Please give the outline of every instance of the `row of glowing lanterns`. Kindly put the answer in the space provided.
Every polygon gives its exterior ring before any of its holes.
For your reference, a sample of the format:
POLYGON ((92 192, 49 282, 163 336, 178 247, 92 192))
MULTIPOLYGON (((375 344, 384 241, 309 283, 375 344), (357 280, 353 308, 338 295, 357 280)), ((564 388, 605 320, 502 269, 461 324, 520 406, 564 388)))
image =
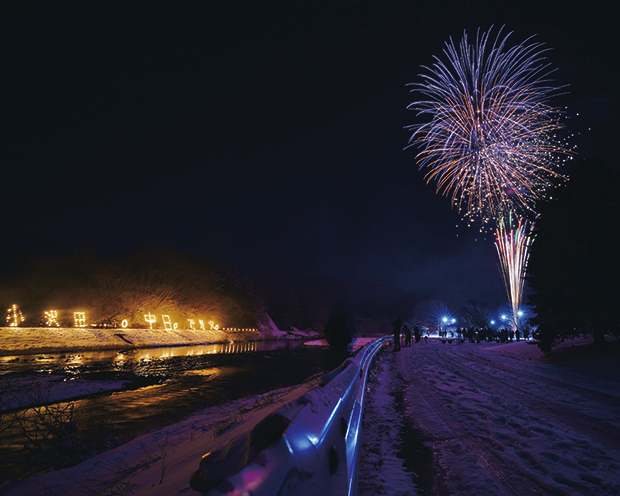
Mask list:
MULTIPOLYGON (((7 327, 18 327, 25 319, 17 304, 13 304, 7 311, 7 327)), ((188 319, 189 330, 207 330, 207 325, 209 330, 219 330, 220 328, 212 319, 206 322, 201 319, 188 319)), ((60 327, 57 310, 49 310, 44 313, 45 327, 60 327)), ((73 312, 74 327, 87 327, 86 316, 86 312, 73 312)), ((175 330, 180 328, 178 322, 172 322, 170 316, 161 314, 161 321, 165 330, 175 330)), ((144 319, 153 330, 153 324, 158 323, 157 316, 150 313, 144 314, 144 319)), ((224 328, 222 330, 233 332, 248 332, 257 331, 256 329, 224 328)), ((127 328, 129 324, 128 320, 124 319, 121 323, 121 328, 127 328)))

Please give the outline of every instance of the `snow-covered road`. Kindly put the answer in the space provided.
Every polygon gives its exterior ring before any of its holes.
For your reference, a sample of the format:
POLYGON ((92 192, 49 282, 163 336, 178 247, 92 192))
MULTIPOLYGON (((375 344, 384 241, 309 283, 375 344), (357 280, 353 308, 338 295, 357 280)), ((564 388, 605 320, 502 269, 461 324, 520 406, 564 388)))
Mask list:
POLYGON ((620 494, 620 374, 610 378, 595 377, 589 371, 542 363, 532 358, 541 355, 535 347, 522 342, 506 346, 474 344, 443 344, 439 341, 428 341, 382 355, 369 383, 370 394, 366 403, 360 475, 360 496, 420 494, 454 495, 607 495, 620 494))

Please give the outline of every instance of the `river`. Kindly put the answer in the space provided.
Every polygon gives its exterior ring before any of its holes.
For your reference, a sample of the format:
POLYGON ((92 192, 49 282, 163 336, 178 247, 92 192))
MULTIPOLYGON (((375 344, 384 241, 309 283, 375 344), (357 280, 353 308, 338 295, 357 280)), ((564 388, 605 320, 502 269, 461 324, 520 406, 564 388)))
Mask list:
POLYGON ((312 377, 327 371, 327 349, 303 346, 301 341, 251 342, 130 350, 26 355, 0 358, 0 392, 4 397, 4 421, 0 416, 0 430, 4 429, 0 446, 0 472, 6 471, 19 478, 28 473, 33 455, 39 464, 53 468, 72 463, 70 458, 79 458, 80 454, 100 450, 128 440, 150 429, 178 421, 192 412, 239 398, 301 383, 312 377), (68 452, 58 453, 59 435, 71 438, 68 452), (24 434, 35 437, 41 447, 23 448, 24 434), (51 423, 52 437, 42 432, 41 424, 51 423), (57 392, 77 390, 71 399, 57 392), (66 435, 65 424, 75 426, 75 432, 66 435), (9 397, 21 402, 21 408, 9 404, 9 397), (56 424, 63 424, 60 435, 56 424))

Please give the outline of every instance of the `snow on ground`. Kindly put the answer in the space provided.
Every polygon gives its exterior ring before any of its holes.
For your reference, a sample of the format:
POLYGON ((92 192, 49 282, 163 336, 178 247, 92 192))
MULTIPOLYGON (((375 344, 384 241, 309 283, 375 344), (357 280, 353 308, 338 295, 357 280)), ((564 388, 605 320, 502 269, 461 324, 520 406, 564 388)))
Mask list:
POLYGON ((6 377, 0 376, 0 411, 69 400, 106 391, 120 390, 129 381, 115 380, 100 380, 96 381, 79 379, 66 381, 64 376, 56 375, 30 374, 26 376, 14 376, 6 377))
POLYGON ((209 342, 227 341, 226 333, 222 331, 210 330, 193 330, 107 329, 85 328, 34 328, 6 327, 0 329, 0 355, 12 355, 18 353, 33 353, 90 349, 121 348, 131 346, 139 347, 156 346, 173 346, 183 344, 197 344, 209 342))
POLYGON ((221 330, 141 329, 109 329, 83 328, 32 328, 10 327, 0 328, 0 356, 34 353, 96 349, 120 349, 130 347, 144 348, 150 347, 190 345, 236 341, 285 339, 309 339, 317 334, 306 331, 280 331, 273 326, 264 331, 229 332, 221 330))
POLYGON ((34 475, 11 487, 0 488, 5 496, 16 496, 46 494, 69 496, 116 494, 124 494, 156 496, 168 496, 172 494, 198 494, 189 487, 189 480, 192 473, 197 470, 200 459, 206 453, 219 449, 231 441, 247 434, 259 421, 285 404, 304 394, 316 384, 316 380, 296 387, 279 389, 262 395, 238 400, 220 406, 209 408, 194 414, 180 422, 141 436, 128 443, 92 458, 77 466, 40 475, 34 475))
MULTIPOLYGON (((355 351, 359 349, 367 344, 376 340, 376 337, 358 337, 353 340, 351 350, 355 351)), ((326 339, 318 339, 311 341, 304 342, 304 346, 319 346, 328 347, 329 345, 326 339)))
MULTIPOLYGON (((419 343, 395 353, 386 350, 380 356, 367 387, 359 474, 360 496, 403 495, 515 496, 534 495, 620 495, 620 384, 617 361, 608 356, 602 361, 616 373, 603 375, 593 364, 575 363, 568 343, 552 359, 543 357, 536 346, 525 342, 502 345, 444 343, 431 339, 427 344, 419 343)), ((181 422, 149 433, 74 467, 29 478, 6 490, 6 495, 39 494, 147 494, 152 496, 193 493, 188 482, 202 455, 248 431, 266 415, 308 390, 313 383, 240 400, 199 412, 181 422)))
POLYGON ((388 494, 419 494, 413 486, 429 467, 426 463, 408 473, 410 487, 403 489, 404 462, 389 445, 408 451, 403 424, 413 427, 430 451, 434 483, 426 487, 424 494, 491 495, 611 495, 620 494, 620 383, 617 373, 603 378, 600 373, 592 374, 589 368, 547 363, 536 347, 524 342, 507 345, 461 344, 443 344, 436 339, 426 344, 415 344, 396 353, 385 353, 369 386, 374 403, 365 410, 365 425, 374 426, 363 433, 363 449, 375 448, 370 454, 362 457, 360 472, 360 496, 388 494), (395 418, 394 394, 399 388, 404 396, 406 408, 399 419, 395 418), (374 427, 387 422, 386 426, 379 436, 374 427))
POLYGON ((403 428, 404 417, 398 412, 394 393, 402 389, 400 382, 393 372, 392 360, 386 360, 384 356, 380 356, 369 380, 364 406, 362 439, 359 475, 359 496, 395 496, 416 494, 416 485, 411 473, 407 471, 402 460, 396 456, 401 444, 400 434, 403 428))

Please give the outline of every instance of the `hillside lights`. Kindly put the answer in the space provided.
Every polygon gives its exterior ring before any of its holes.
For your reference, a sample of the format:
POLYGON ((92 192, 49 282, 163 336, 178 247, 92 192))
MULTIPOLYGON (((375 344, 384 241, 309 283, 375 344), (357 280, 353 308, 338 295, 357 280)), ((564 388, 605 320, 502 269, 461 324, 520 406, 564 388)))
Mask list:
POLYGON ((58 316, 58 311, 56 310, 52 310, 44 312, 45 317, 45 321, 46 327, 59 327, 58 316))
POLYGON ((85 312, 74 312, 74 326, 77 327, 86 327, 86 323, 85 312))
POLYGON ((7 323, 8 327, 18 327, 25 319, 21 311, 17 305, 13 304, 7 311, 7 323))
POLYGON ((172 324, 169 315, 162 315, 162 318, 165 330, 172 330, 172 324))
POLYGON ((156 322, 156 316, 149 313, 145 315, 144 316, 145 321, 149 323, 150 324, 150 328, 152 331, 153 327, 152 324, 156 322))

